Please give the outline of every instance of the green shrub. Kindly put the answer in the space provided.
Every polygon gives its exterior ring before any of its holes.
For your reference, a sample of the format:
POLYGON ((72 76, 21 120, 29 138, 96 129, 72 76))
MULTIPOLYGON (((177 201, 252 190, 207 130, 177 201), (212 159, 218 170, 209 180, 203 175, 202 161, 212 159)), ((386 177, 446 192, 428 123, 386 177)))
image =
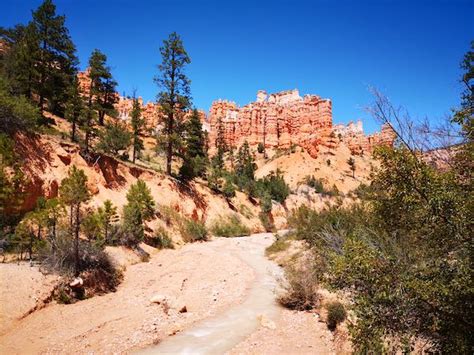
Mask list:
POLYGON ((336 301, 330 303, 326 305, 327 312, 327 324, 329 329, 333 331, 337 328, 337 326, 345 320, 347 315, 346 311, 343 304, 340 302, 336 301))
POLYGON ((270 197, 270 198, 280 203, 283 203, 289 195, 290 191, 289 187, 286 183, 280 170, 275 171, 277 172, 272 172, 267 176, 261 179, 257 180, 256 184, 257 194, 261 199, 267 193, 270 197))
POLYGON ((315 192, 319 193, 323 193, 325 190, 324 191, 324 186, 321 180, 316 178, 313 175, 309 176, 309 175, 305 177, 304 182, 307 185, 315 190, 315 192))
POLYGON ((290 245, 290 244, 287 238, 277 237, 276 240, 270 246, 266 248, 265 252, 267 256, 271 256, 273 254, 286 250, 290 245))
POLYGON ((210 229, 212 234, 219 237, 238 237, 245 236, 250 234, 250 230, 241 222, 237 215, 230 215, 226 220, 221 219, 214 222, 210 229))
POLYGON ((222 190, 223 195, 227 198, 231 198, 235 197, 236 191, 235 193, 235 188, 230 178, 228 176, 225 180, 225 183, 222 190))
POLYGON ((182 237, 185 242, 205 241, 207 240, 208 232, 206 226, 201 222, 190 219, 188 220, 184 220, 181 225, 180 232, 181 230, 182 237))
POLYGON ((326 188, 322 180, 315 178, 313 175, 309 176, 309 175, 305 177, 304 182, 305 184, 314 189, 316 193, 320 193, 329 196, 339 196, 340 194, 339 190, 338 189, 335 184, 330 189, 326 188))
POLYGON ((163 227, 159 227, 155 232, 155 236, 151 238, 147 238, 145 239, 145 243, 156 248, 161 249, 174 249, 174 246, 172 240, 167 232, 163 227))
POLYGON ((263 144, 264 143, 258 143, 257 149, 258 153, 262 154, 265 150, 265 148, 263 144))

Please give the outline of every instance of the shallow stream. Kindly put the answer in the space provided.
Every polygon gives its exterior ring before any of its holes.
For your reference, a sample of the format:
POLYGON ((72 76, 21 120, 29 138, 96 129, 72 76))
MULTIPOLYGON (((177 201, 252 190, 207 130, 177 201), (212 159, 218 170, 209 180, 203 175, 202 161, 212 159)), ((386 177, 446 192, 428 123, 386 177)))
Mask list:
POLYGON ((260 323, 259 318, 263 317, 269 320, 274 320, 278 314, 279 307, 275 299, 275 290, 277 286, 277 281, 281 274, 281 269, 274 263, 268 260, 264 255, 265 249, 273 240, 273 236, 268 233, 235 239, 233 241, 236 246, 236 255, 254 270, 255 278, 243 303, 232 307, 227 311, 216 316, 199 322, 191 328, 168 338, 156 346, 143 350, 139 354, 221 354, 231 349, 255 331, 260 323))

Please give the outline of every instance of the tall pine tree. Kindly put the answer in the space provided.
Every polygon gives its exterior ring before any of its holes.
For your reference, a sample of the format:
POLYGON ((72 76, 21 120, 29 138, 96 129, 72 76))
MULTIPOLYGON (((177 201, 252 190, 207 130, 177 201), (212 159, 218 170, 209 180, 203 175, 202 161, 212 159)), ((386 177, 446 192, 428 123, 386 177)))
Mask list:
POLYGON ((98 118, 98 123, 103 126, 104 122, 104 118, 106 114, 110 115, 114 115, 113 104, 115 103, 116 99, 115 89, 116 83, 113 79, 110 69, 107 65, 107 57, 100 50, 96 49, 92 53, 89 62, 89 77, 90 81, 89 86, 89 92, 87 106, 87 110, 85 126, 85 151, 88 152, 90 147, 90 140, 95 132, 96 118, 98 118))
POLYGON ((45 0, 33 14, 32 24, 35 32, 39 48, 35 56, 34 66, 38 76, 33 81, 33 88, 38 97, 38 102, 41 113, 47 100, 50 110, 54 112, 60 112, 67 99, 67 89, 70 85, 77 72, 78 59, 75 54, 76 48, 70 37, 69 32, 65 25, 65 16, 56 15, 56 7, 51 0, 45 0))
POLYGON ((170 34, 168 39, 164 41, 160 51, 162 58, 162 63, 158 66, 160 73, 154 80, 162 90, 158 95, 158 102, 161 108, 164 127, 163 136, 158 142, 160 147, 163 148, 166 154, 166 173, 170 175, 172 172, 171 166, 173 157, 180 149, 182 143, 183 123, 183 118, 185 110, 189 108, 191 99, 190 94, 190 81, 184 73, 185 66, 191 62, 190 58, 184 48, 183 43, 180 37, 176 32, 170 34))
POLYGON ((134 164, 137 157, 144 148, 143 141, 140 136, 141 136, 144 125, 144 121, 141 116, 141 111, 142 111, 140 103, 138 99, 134 98, 133 103, 131 114, 131 121, 133 140, 132 145, 133 143, 132 160, 134 164))
POLYGON ((201 121, 197 109, 194 109, 189 120, 186 125, 185 150, 183 157, 183 164, 180 169, 180 176, 186 179, 191 179, 198 176, 202 176, 206 170, 207 160, 205 149, 205 139, 201 121))
POLYGON ((67 119, 71 122, 71 141, 74 142, 77 140, 77 128, 83 124, 84 106, 84 100, 81 94, 79 89, 79 85, 77 77, 75 77, 69 89, 68 100, 66 104, 66 110, 65 115, 67 119))

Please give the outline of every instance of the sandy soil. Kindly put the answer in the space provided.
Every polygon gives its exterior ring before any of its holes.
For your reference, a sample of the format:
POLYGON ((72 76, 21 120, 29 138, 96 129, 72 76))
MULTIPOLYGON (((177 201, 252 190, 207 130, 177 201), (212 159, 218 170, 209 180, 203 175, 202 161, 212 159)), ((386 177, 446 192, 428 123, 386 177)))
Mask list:
MULTIPOLYGON (((247 287, 253 278, 252 269, 224 249, 219 241, 207 243, 187 245, 179 250, 166 250, 157 254, 147 263, 136 264, 128 267, 125 273, 125 279, 116 292, 96 297, 71 305, 52 304, 19 321, 0 337, 0 353, 5 354, 30 353, 103 353, 126 352, 158 342, 170 334, 176 333, 200 319, 210 317, 239 302, 243 299, 247 287), (149 302, 151 298, 158 294, 167 296, 174 303, 187 306, 187 313, 180 313, 172 307, 167 314, 161 305, 149 302)), ((20 295, 16 289, 10 288, 6 292, 12 292, 11 297, 24 297, 28 294, 22 291, 20 295)))
POLYGON ((44 300, 50 296, 58 278, 52 275, 44 275, 39 271, 37 267, 31 267, 28 262, 16 263, 0 264, 0 335, 5 333, 15 323, 17 319, 27 315, 28 312, 36 307, 41 307, 44 300))
MULTIPOLYGON (((219 239, 204 243, 189 244, 178 250, 163 250, 152 256, 150 262, 131 265, 126 268, 124 281, 116 292, 82 301, 72 305, 63 305, 52 303, 20 320, 13 320, 6 325, 7 329, 0 337, 0 354, 33 353, 129 353, 152 346, 153 352, 159 353, 159 342, 182 332, 200 328, 203 320, 223 317, 234 308, 243 306, 249 296, 260 284, 255 275, 262 272, 251 267, 241 252, 263 255, 265 249, 273 240, 271 234, 261 234, 250 238, 219 239), (160 294, 169 299, 170 309, 149 301, 160 294), (178 311, 185 305, 188 311, 183 313, 178 311)), ((229 354, 276 354, 309 353, 325 354, 334 353, 331 334, 323 323, 319 322, 317 315, 301 312, 294 312, 280 308, 272 319, 257 319, 254 331, 228 347, 229 354)), ((29 298, 28 286, 18 288, 2 288, 1 299, 2 305, 7 300, 29 298)), ((13 319, 20 314, 9 308, 7 318, 13 319)), ((35 279, 33 285, 43 284, 45 280, 35 279)), ((37 270, 29 269, 30 273, 40 277, 37 270)), ((12 264, 6 267, 14 268, 19 266, 12 264)))
POLYGON ((293 190, 303 182, 306 176, 313 176, 323 180, 328 188, 334 184, 342 192, 346 193, 356 188, 361 183, 367 183, 369 180, 371 167, 377 163, 370 155, 360 156, 352 156, 348 147, 341 145, 333 149, 322 147, 318 156, 315 160, 306 152, 299 149, 294 153, 290 154, 286 154, 269 160, 258 160, 258 168, 255 175, 259 178, 268 175, 269 173, 278 169, 283 172, 285 180, 293 190), (350 157, 354 158, 356 168, 355 173, 355 177, 353 178, 347 162, 350 157), (327 160, 330 160, 330 166, 327 165, 327 160))
POLYGON ((257 331, 252 334, 244 341, 227 353, 228 355, 247 354, 332 354, 336 353, 334 349, 332 341, 333 337, 331 333, 324 322, 319 322, 319 316, 315 313, 299 312, 281 309, 278 319, 275 322, 275 328, 263 325, 261 325, 257 331))

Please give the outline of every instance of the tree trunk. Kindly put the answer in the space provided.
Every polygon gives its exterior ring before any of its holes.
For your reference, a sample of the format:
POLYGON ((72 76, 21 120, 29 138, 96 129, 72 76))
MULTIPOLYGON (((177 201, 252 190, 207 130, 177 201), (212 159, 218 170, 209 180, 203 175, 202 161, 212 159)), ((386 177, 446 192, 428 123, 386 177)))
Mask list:
POLYGON ((75 277, 79 276, 79 237, 80 217, 80 205, 77 205, 76 208, 75 235, 75 263, 75 277))
POLYGON ((173 153, 173 144, 172 140, 173 128, 173 119, 174 121, 173 112, 174 108, 173 107, 170 116, 168 132, 167 153, 166 171, 168 175, 171 175, 172 169, 171 169, 173 153))
POLYGON ((134 136, 133 146, 132 155, 132 162, 135 163, 136 157, 136 144, 137 138, 138 137, 134 136))
POLYGON ((71 141, 74 142, 76 141, 76 119, 74 116, 72 123, 71 137, 71 141))
POLYGON ((104 238, 105 244, 108 244, 108 224, 106 221, 104 228, 105 229, 104 234, 104 238))
POLYGON ((88 109, 86 123, 85 143, 85 152, 87 153, 89 150, 90 130, 91 113, 92 105, 92 94, 93 84, 91 79, 89 90, 88 109))

